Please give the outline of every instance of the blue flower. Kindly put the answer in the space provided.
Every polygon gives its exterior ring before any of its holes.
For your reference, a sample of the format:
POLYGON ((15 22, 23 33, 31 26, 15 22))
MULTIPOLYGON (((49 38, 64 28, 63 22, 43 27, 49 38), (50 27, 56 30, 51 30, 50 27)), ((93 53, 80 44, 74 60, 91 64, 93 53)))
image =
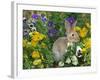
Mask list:
POLYGON ((72 25, 75 21, 74 17, 70 17, 66 18, 67 21, 72 25))
POLYGON ((45 21, 46 23, 47 19, 45 15, 41 15, 41 18, 44 23, 45 21))
POLYGON ((32 17, 34 19, 38 19, 39 17, 39 15, 37 14, 33 14, 32 17))
POLYGON ((54 25, 55 24, 51 21, 48 22, 48 27, 53 27, 54 25))
POLYGON ((48 36, 51 37, 56 36, 57 32, 57 30, 53 28, 53 29, 48 30, 48 36))

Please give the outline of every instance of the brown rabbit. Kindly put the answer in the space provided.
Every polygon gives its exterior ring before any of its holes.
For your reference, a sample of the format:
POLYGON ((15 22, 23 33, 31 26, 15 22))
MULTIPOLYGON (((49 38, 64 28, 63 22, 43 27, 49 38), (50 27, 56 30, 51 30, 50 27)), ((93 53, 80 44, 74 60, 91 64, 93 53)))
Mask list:
POLYGON ((76 25, 77 21, 75 21, 71 26, 70 24, 66 19, 65 21, 65 27, 67 36, 63 37, 60 37, 54 42, 52 50, 53 52, 55 61, 59 61, 63 59, 64 55, 67 51, 68 44, 71 43, 78 42, 80 39, 78 34, 74 29, 74 28, 76 25))

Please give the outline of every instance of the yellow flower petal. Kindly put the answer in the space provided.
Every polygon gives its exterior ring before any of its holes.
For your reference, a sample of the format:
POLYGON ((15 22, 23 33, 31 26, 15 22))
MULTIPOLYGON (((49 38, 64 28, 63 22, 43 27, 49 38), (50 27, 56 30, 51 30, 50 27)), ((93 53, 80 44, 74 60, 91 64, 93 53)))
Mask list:
POLYGON ((41 34, 39 32, 35 31, 34 30, 33 34, 36 35, 41 34))
POLYGON ((82 48, 82 53, 86 52, 88 50, 86 48, 82 48))
POLYGON ((33 61, 33 65, 39 65, 43 62, 42 61, 41 59, 37 59, 33 61))
POLYGON ((84 38, 87 34, 88 31, 86 27, 83 27, 80 31, 80 35, 79 33, 80 37, 84 38))
POLYGON ((36 59, 34 58, 40 58, 40 53, 37 51, 33 51, 32 54, 32 58, 36 59))
POLYGON ((86 38, 84 41, 85 46, 87 49, 91 47, 91 39, 90 38, 86 38))
POLYGON ((31 43, 33 47, 37 47, 35 46, 39 43, 36 41, 32 40, 31 43))

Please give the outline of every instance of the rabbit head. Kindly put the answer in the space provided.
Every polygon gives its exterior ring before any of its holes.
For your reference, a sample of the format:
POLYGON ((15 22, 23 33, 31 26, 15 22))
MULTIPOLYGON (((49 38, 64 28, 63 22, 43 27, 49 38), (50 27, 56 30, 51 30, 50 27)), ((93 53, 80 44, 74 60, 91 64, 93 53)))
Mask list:
POLYGON ((80 39, 78 33, 75 31, 74 27, 76 26, 77 22, 78 21, 74 21, 73 24, 69 24, 71 23, 66 20, 65 21, 65 26, 67 37, 68 42, 78 42, 80 39))

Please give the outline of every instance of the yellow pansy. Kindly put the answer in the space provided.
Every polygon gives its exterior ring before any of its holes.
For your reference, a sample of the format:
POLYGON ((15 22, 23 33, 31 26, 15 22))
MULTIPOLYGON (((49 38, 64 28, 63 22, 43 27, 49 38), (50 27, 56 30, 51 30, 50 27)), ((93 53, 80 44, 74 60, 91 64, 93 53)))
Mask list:
POLYGON ((84 41, 85 46, 87 49, 91 47, 91 39, 90 38, 86 38, 84 41))
POLYGON ((80 37, 84 38, 87 34, 88 31, 86 27, 83 27, 80 31, 79 36, 80 34, 80 37))
POLYGON ((35 32, 34 30, 33 35, 39 35, 40 33, 36 31, 35 32))
POLYGON ((41 59, 37 59, 33 61, 33 65, 36 65, 34 66, 39 65, 43 62, 42 61, 41 59))
POLYGON ((36 31, 30 34, 31 36, 32 34, 32 41, 31 39, 32 46, 36 47, 35 46, 39 43, 38 42, 46 38, 46 36, 45 35, 40 33, 36 31))
POLYGON ((46 36, 42 34, 41 33, 39 39, 41 40, 45 38, 46 38, 46 36))
POLYGON ((40 58, 40 53, 37 51, 33 51, 32 54, 32 58, 37 59, 35 58, 40 58))
POLYGON ((34 34, 32 38, 33 41, 39 41, 45 38, 46 38, 46 36, 38 32, 34 32, 33 34, 34 34))
POLYGON ((84 53, 88 50, 86 48, 82 48, 82 53, 84 53))
POLYGON ((32 40, 31 43, 33 47, 37 47, 36 46, 38 43, 38 41, 36 41, 32 40))

